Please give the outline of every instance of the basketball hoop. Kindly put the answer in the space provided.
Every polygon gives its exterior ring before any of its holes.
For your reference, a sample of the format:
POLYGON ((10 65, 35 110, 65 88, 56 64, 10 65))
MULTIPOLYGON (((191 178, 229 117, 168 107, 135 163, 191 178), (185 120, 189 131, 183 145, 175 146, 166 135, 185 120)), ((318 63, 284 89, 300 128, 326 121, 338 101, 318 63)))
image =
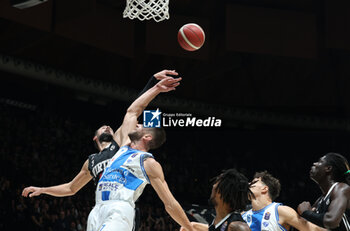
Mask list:
POLYGON ((169 0, 127 0, 126 8, 125 9, 123 13, 123 17, 126 18, 134 19, 136 18, 142 21, 145 20, 153 19, 157 22, 167 19, 169 19, 169 0))

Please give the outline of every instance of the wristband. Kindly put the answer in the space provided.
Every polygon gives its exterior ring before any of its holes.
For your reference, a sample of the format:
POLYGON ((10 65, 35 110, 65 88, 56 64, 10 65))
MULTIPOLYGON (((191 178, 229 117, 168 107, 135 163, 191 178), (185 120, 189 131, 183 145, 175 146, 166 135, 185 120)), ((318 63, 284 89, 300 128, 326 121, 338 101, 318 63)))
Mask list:
POLYGON ((325 228, 323 222, 323 220, 325 213, 319 213, 321 214, 310 211, 312 210, 307 210, 303 212, 301 216, 302 217, 311 222, 321 227, 325 228))
POLYGON ((158 82, 158 81, 153 75, 149 80, 144 88, 138 95, 138 97, 142 95, 144 93, 149 89, 156 85, 158 82))

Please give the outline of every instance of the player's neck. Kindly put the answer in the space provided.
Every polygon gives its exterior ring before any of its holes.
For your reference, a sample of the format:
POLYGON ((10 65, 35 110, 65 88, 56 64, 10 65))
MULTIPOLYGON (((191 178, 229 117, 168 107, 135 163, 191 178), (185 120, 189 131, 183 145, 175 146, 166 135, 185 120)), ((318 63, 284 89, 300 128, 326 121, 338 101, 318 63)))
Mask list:
POLYGON ((130 147, 134 149, 137 149, 138 150, 147 152, 149 150, 147 149, 146 148, 143 142, 139 141, 133 141, 130 143, 130 147))
POLYGON ((326 195, 327 194, 329 190, 335 182, 334 180, 330 179, 330 176, 329 178, 325 178, 323 181, 319 182, 318 183, 323 195, 326 195))
POLYGON ((110 142, 102 142, 100 145, 100 151, 101 151, 107 147, 112 143, 110 142))
POLYGON ((258 197, 252 200, 252 208, 255 212, 256 211, 260 210, 264 208, 272 203, 271 199, 266 197, 267 196, 262 196, 258 197))
POLYGON ((230 213, 232 212, 230 208, 228 207, 230 206, 228 206, 224 204, 225 205, 219 205, 215 207, 216 215, 214 223, 216 225, 218 223, 230 213))

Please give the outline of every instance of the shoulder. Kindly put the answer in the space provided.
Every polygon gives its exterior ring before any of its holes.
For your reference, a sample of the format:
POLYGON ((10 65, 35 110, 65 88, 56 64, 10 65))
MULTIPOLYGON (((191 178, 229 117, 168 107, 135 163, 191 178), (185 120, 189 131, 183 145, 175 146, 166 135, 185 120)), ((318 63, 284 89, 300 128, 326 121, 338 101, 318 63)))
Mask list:
POLYGON ((82 170, 85 171, 90 171, 91 167, 90 169, 90 160, 89 162, 90 158, 88 158, 84 163, 82 167, 82 170))
POLYGON ((112 139, 111 144, 112 142, 112 146, 113 144, 117 150, 120 148, 119 143, 117 142, 120 142, 115 139, 112 139))
POLYGON ((291 207, 280 204, 281 205, 276 205, 278 206, 277 208, 280 215, 282 214, 286 214, 291 213, 296 211, 292 208, 291 207))
POLYGON ((242 217, 247 216, 249 214, 253 213, 253 209, 248 209, 250 210, 242 211, 241 213, 242 217))
POLYGON ((249 210, 241 212, 242 217, 244 217, 251 213, 252 213, 252 209, 249 210))
POLYGON ((92 153, 94 154, 90 154, 88 157, 88 161, 89 160, 94 157, 97 153, 92 153))
POLYGON ((148 158, 144 160, 144 164, 145 168, 147 167, 151 168, 156 167, 156 168, 161 167, 160 163, 158 162, 153 158, 148 158))
POLYGON ((336 191, 341 190, 339 191, 343 191, 345 192, 350 190, 350 186, 348 184, 341 182, 342 183, 338 183, 335 187, 334 190, 336 191))
POLYGON ((148 152, 139 152, 145 161, 147 158, 154 158, 153 154, 152 154, 148 152))
POLYGON ((231 231, 249 231, 250 229, 248 225, 244 222, 238 221, 234 221, 230 223, 229 226, 228 230, 231 231))
POLYGON ((338 183, 334 188, 333 193, 332 191, 333 196, 337 196, 344 195, 348 197, 349 199, 350 197, 350 186, 348 184, 344 183, 338 183))
POLYGON ((241 213, 237 212, 232 212, 232 213, 229 218, 228 217, 229 222, 238 221, 244 221, 242 217, 241 213))
POLYGON ((288 206, 280 204, 279 204, 275 206, 279 206, 277 208, 279 212, 285 213, 283 212, 289 212, 294 211, 294 209, 288 206))
POLYGON ((149 177, 158 177, 163 176, 163 171, 161 166, 159 162, 158 162, 153 158, 146 158, 148 159, 144 160, 144 167, 146 172, 149 177))
POLYGON ((277 209, 278 209, 278 213, 281 220, 285 221, 289 220, 298 216, 298 215, 294 209, 288 206, 283 205, 279 205, 277 209))
POLYGON ((87 165, 89 169, 90 170, 94 164, 96 153, 92 154, 91 154, 87 157, 89 158, 85 161, 84 165, 87 165))

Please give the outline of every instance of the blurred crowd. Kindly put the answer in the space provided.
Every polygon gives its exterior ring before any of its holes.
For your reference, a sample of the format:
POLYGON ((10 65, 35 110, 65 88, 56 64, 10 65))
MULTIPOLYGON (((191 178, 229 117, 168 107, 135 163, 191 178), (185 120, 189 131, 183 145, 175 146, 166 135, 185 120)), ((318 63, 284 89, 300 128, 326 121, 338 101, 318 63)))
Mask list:
MULTIPOLYGON (((94 183, 90 183, 73 196, 60 198, 43 195, 31 198, 21 197, 22 189, 27 186, 49 186, 69 182, 80 170, 88 155, 95 152, 91 137, 97 128, 79 116, 73 118, 68 115, 54 113, 44 109, 28 110, 2 104, 0 104, 0 138, 2 142, 0 149, 0 160, 2 164, 0 171, 0 197, 1 211, 0 230, 20 230, 78 231, 86 229, 87 217, 94 204, 94 183)), ((170 129, 167 135, 167 143, 153 154, 162 165, 169 187, 180 204, 185 206, 192 203, 206 205, 211 191, 210 180, 224 169, 235 167, 250 179, 256 171, 268 170, 282 181, 282 192, 277 200, 293 207, 304 200, 315 200, 319 192, 317 186, 308 178, 308 172, 312 162, 328 151, 347 151, 349 147, 340 145, 340 150, 333 149, 347 139, 347 134, 312 132, 269 133, 223 130, 182 130, 170 129)), ((169 216, 151 186, 147 187, 137 204, 141 214, 139 231, 174 231, 180 228, 169 216)))

